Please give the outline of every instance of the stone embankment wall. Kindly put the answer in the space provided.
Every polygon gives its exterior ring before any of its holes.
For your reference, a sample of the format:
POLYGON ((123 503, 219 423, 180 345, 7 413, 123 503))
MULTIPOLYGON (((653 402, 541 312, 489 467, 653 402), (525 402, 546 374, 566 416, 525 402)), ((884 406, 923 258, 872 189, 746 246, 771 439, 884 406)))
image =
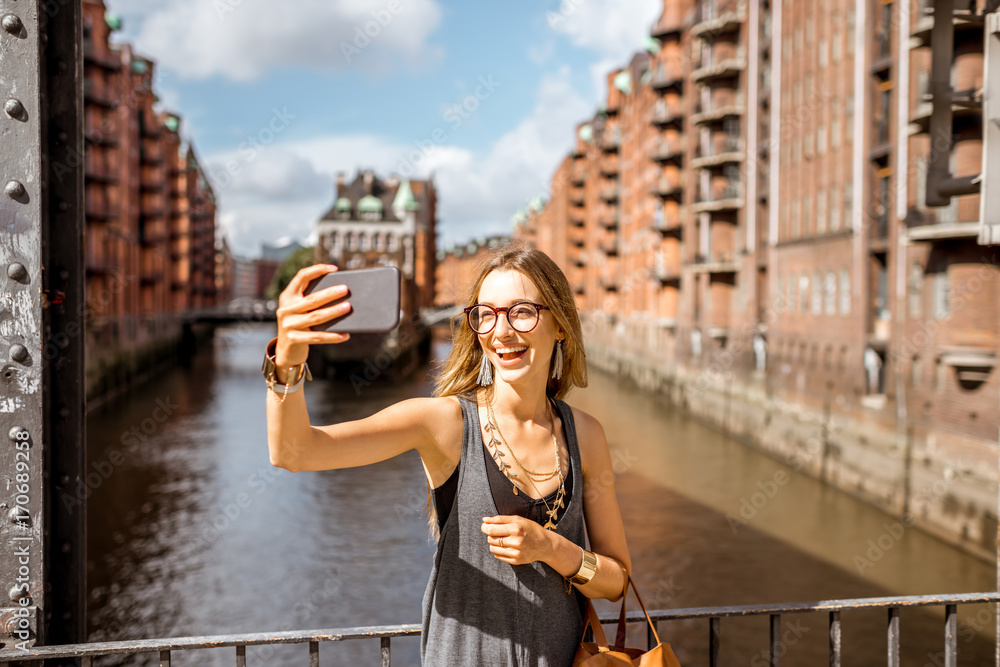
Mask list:
POLYGON ((704 369, 690 369, 613 338, 611 331, 587 338, 588 365, 626 379, 713 428, 720 430, 793 469, 812 476, 878 507, 908 526, 916 526, 991 562, 996 555, 998 443, 929 427, 906 425, 883 409, 852 405, 845 396, 835 396, 818 407, 781 398, 768 388, 766 373, 751 371, 745 374, 714 374, 704 369))

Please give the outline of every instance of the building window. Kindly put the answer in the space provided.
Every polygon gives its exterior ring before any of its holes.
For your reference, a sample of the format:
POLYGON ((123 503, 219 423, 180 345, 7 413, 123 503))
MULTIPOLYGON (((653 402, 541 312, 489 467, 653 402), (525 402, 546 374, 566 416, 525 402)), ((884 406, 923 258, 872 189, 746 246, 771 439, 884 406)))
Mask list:
POLYGON ((884 393, 884 360, 882 354, 869 346, 864 351, 863 362, 866 378, 866 393, 869 395, 880 395, 884 393))
POLYGON ((825 189, 821 189, 817 194, 816 199, 816 212, 815 216, 817 233, 823 233, 826 231, 827 219, 827 195, 825 189))
POLYGON ((818 63, 820 68, 825 68, 828 63, 828 43, 826 39, 821 39, 818 44, 818 63))
POLYGON ((783 275, 776 278, 776 293, 773 300, 775 311, 778 314, 785 313, 787 309, 786 296, 784 289, 785 284, 783 275))
POLYGON ((806 196, 803 201, 802 229, 804 235, 808 235, 813 231, 812 204, 812 200, 810 196, 806 196))
POLYGON ((819 271, 814 271, 812 281, 812 315, 818 315, 822 314, 823 297, 822 288, 821 275, 819 271))
POLYGON ((847 50, 848 54, 853 54, 855 50, 854 38, 855 24, 855 10, 852 8, 848 10, 847 17, 847 50))
POLYGON ((800 301, 799 308, 799 313, 806 314, 809 310, 809 276, 803 273, 799 278, 799 297, 800 301))
POLYGON ((399 247, 399 241, 398 236, 394 234, 389 234, 387 248, 389 252, 397 252, 399 247))
POLYGON ((825 298, 825 315, 836 315, 836 286, 837 280, 834 271, 827 271, 824 284, 825 298))
POLYGON ((838 115, 834 115, 831 120, 830 137, 830 145, 831 149, 838 147, 841 141, 841 121, 838 115))
POLYGON ((795 314, 797 304, 795 287, 796 289, 796 278, 793 276, 789 276, 787 285, 788 295, 787 293, 788 311, 791 314, 795 314))
POLYGON ((832 49, 832 59, 833 63, 840 63, 842 56, 842 45, 843 39, 840 30, 835 30, 831 39, 832 49))
POLYGON ((801 200, 796 199, 793 203, 792 226, 792 230, 791 237, 798 237, 801 232, 802 205, 801 200))
POLYGON ((942 270, 934 274, 933 315, 936 320, 947 320, 950 316, 950 283, 946 267, 942 270))
POLYGON ((363 233, 359 233, 358 238, 358 242, 359 250, 363 252, 368 251, 370 247, 369 243, 370 239, 368 235, 363 233))
POLYGON ((840 315, 850 315, 851 297, 851 288, 850 275, 848 269, 840 269, 840 315))
POLYGON ((347 232, 345 235, 346 242, 346 246, 349 251, 357 251, 357 240, 355 235, 351 232, 347 232))
POLYGON ((922 376, 922 372, 921 357, 918 355, 914 355, 911 361, 911 385, 915 386, 919 386, 922 376))
POLYGON ((844 201, 844 229, 852 229, 853 225, 853 190, 851 185, 845 186, 844 201))
POLYGON ((839 229, 841 217, 839 189, 835 184, 830 187, 829 202, 830 202, 829 215, 829 229, 831 232, 839 229))
POLYGON ((821 126, 817 129, 816 136, 816 150, 818 155, 825 155, 827 147, 827 135, 825 126, 821 126))
POLYGON ((909 314, 911 318, 918 318, 922 316, 922 300, 923 296, 922 292, 924 277, 924 272, 920 262, 913 262, 911 266, 909 277, 908 306, 909 314))

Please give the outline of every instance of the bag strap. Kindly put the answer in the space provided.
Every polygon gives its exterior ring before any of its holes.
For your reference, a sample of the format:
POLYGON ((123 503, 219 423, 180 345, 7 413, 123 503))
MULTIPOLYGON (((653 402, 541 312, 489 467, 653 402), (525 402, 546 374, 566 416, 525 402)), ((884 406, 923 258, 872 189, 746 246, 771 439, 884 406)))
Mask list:
POLYGON ((607 640, 598 616, 590 598, 586 598, 586 612, 581 639, 581 644, 585 640, 588 628, 592 628, 594 633, 594 639, 598 646, 607 650, 608 648, 607 640))
POLYGON ((657 645, 661 644, 656 628, 649 615, 645 605, 634 583, 627 572, 622 568, 623 573, 626 579, 625 592, 622 598, 621 608, 614 649, 618 650, 624 648, 626 639, 626 600, 628 591, 630 587, 634 593, 644 613, 657 645))

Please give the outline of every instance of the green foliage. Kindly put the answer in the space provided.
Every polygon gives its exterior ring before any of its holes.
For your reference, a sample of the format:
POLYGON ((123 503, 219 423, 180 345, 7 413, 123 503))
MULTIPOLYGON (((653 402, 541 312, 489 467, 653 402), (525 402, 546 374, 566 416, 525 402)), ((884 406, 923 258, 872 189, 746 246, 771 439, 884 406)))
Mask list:
POLYGON ((270 300, 277 299, 279 294, 283 291, 290 281, 299 270, 314 264, 314 247, 305 247, 293 252, 275 274, 265 293, 265 297, 270 300))

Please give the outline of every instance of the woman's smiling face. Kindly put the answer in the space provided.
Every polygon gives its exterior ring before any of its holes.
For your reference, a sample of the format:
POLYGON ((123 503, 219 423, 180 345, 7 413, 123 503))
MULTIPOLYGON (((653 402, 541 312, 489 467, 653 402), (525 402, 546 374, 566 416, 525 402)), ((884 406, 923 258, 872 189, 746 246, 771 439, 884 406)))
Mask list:
MULTIPOLYGON (((540 310, 537 326, 526 334, 515 330, 505 315, 500 315, 493 330, 478 336, 480 343, 499 376, 508 384, 522 383, 528 381, 539 381, 544 385, 548 379, 551 355, 556 341, 565 338, 549 310, 540 310)), ((509 269, 498 269, 488 274, 482 282, 477 303, 491 306, 495 308, 508 307, 520 302, 543 304, 541 293, 532 281, 521 272, 509 269)))

